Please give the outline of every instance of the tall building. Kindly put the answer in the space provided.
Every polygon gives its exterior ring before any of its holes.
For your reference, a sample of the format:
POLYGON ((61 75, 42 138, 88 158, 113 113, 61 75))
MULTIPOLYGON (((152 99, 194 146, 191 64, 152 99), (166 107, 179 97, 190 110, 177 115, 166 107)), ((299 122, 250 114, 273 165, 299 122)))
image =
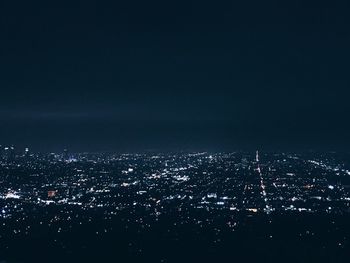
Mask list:
POLYGON ((15 150, 14 146, 10 146, 12 147, 4 147, 3 154, 4 159, 6 159, 8 161, 13 161, 15 158, 15 150))
POLYGON ((29 148, 25 148, 24 152, 24 156, 27 157, 29 157, 30 153, 29 152, 29 148))
POLYGON ((64 149, 63 154, 63 159, 64 161, 68 161, 69 160, 69 156, 68 151, 67 149, 64 149))
POLYGON ((9 156, 9 160, 13 161, 15 158, 15 148, 13 145, 10 147, 9 156))

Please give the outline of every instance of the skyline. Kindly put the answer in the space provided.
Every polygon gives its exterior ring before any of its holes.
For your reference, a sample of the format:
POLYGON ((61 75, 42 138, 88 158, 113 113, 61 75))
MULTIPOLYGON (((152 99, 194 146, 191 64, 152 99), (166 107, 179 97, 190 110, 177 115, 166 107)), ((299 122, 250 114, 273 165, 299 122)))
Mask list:
POLYGON ((346 262, 350 255, 350 124, 349 120, 350 106, 350 1, 261 1, 157 0, 105 1, 101 0, 33 1, 0 1, 0 263, 61 262, 150 262, 167 263, 190 262, 346 262))

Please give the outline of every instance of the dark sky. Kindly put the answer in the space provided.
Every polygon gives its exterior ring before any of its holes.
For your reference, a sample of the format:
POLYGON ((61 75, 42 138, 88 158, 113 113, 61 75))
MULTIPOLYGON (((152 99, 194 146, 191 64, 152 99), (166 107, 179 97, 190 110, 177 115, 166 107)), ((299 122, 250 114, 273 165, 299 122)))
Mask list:
POLYGON ((349 117, 350 9, 348 2, 323 1, 278 1, 271 3, 264 1, 112 1, 108 3, 103 1, 13 1, 0 2, 0 125, 0 144, 28 145, 34 149, 49 151, 67 147, 75 151, 94 150, 197 149, 276 148, 345 148, 350 146, 348 135, 350 131, 349 117))

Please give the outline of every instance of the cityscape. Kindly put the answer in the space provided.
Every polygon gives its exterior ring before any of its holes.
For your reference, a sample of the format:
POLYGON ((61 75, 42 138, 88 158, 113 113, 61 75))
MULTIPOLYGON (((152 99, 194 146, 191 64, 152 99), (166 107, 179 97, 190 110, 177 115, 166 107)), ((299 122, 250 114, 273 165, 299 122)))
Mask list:
POLYGON ((46 1, 0 1, 0 263, 251 263, 342 263, 350 261, 350 87, 350 1, 212 1, 208 0, 164 1, 98 1, 94 0, 46 1))
POLYGON ((112 257, 119 262, 211 262, 218 259, 222 262, 249 261, 278 262, 281 257, 292 262, 344 262, 349 255, 350 225, 350 168, 349 155, 344 153, 307 151, 298 153, 266 152, 262 149, 249 152, 151 152, 123 154, 119 153, 71 153, 68 149, 58 153, 36 153, 27 148, 19 150, 13 146, 1 147, 0 176, 0 260, 7 262, 91 262, 100 260, 107 261, 112 257))

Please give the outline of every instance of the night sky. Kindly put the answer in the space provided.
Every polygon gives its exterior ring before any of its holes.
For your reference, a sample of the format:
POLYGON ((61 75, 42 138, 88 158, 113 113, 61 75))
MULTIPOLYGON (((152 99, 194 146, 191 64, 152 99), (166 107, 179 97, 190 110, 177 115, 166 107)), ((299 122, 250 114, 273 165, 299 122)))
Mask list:
POLYGON ((44 151, 60 150, 67 148, 73 151, 121 151, 158 149, 175 150, 203 150, 257 148, 264 149, 318 148, 345 149, 350 146, 349 100, 350 48, 350 4, 343 2, 278 1, 271 3, 264 1, 116 1, 85 1, 0 1, 0 145, 11 144, 44 151))

